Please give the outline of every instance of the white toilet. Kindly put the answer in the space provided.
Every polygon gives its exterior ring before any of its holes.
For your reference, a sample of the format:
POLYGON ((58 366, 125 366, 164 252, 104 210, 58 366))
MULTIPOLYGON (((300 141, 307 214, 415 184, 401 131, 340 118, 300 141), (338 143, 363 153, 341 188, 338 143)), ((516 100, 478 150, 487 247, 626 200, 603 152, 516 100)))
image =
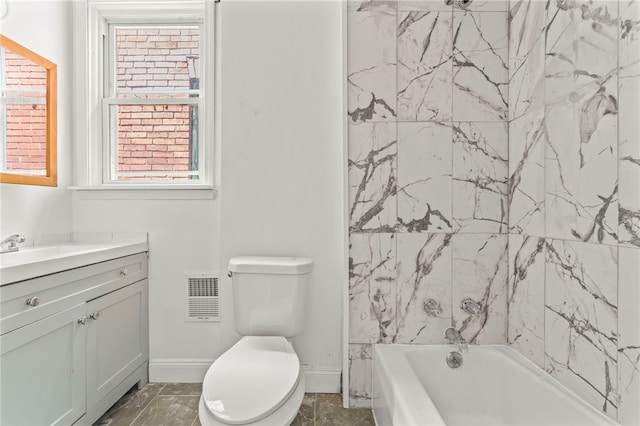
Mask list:
POLYGON ((312 259, 289 257, 263 257, 248 256, 232 258, 229 263, 232 279, 236 329, 243 337, 212 364, 205 376, 199 406, 199 418, 202 425, 245 425, 283 426, 291 424, 301 405, 305 389, 305 383, 298 358, 288 338, 299 334, 304 330, 307 293, 310 275, 314 265, 312 259))

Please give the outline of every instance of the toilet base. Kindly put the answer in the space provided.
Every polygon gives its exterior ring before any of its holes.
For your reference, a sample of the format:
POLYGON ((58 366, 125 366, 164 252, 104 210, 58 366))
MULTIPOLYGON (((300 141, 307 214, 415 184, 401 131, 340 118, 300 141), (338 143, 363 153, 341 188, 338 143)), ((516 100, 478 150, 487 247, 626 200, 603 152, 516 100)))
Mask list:
MULTIPOLYGON (((295 418, 302 404, 305 392, 305 377, 301 372, 299 381, 293 392, 284 404, 271 414, 261 419, 256 422, 248 423, 248 425, 255 426, 288 426, 295 418)), ((214 417, 205 406, 202 395, 199 402, 198 413, 199 419, 202 426, 218 426, 227 425, 230 423, 224 423, 214 417)))

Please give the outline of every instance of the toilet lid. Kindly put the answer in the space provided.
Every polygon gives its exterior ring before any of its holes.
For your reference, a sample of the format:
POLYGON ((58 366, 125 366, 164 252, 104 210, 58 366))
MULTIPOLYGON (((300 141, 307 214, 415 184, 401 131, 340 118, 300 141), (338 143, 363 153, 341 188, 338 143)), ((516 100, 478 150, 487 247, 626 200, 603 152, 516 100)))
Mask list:
POLYGON ((214 417, 227 424, 245 424, 262 419, 276 410, 289 398, 298 383, 300 375, 300 366, 298 358, 291 345, 283 336, 249 336, 243 338, 214 362, 206 374, 203 385, 203 397, 205 405, 214 417))

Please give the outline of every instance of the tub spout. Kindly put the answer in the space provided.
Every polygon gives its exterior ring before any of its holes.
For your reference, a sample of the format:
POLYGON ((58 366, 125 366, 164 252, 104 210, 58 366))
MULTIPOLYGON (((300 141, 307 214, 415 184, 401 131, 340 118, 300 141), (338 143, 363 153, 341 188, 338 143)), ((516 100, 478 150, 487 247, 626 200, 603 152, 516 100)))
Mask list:
POLYGON ((5 239, 0 242, 0 253, 5 253, 18 251, 19 247, 18 246, 19 243, 23 243, 26 239, 23 235, 18 234, 14 234, 5 239))
POLYGON ((453 327, 449 327, 445 330, 444 335, 450 343, 455 344, 459 352, 467 349, 467 342, 462 337, 457 329, 453 327))

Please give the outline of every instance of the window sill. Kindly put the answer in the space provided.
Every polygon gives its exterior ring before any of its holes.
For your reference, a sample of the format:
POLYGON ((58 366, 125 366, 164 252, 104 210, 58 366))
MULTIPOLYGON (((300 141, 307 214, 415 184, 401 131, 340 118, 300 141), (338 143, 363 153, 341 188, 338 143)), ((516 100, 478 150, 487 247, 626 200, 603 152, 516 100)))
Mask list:
POLYGON ((212 200, 217 197, 217 191, 215 187, 211 185, 146 185, 142 184, 112 185, 107 184, 98 186, 70 186, 66 188, 75 192, 78 199, 83 200, 103 200, 107 199, 118 200, 187 200, 191 199, 212 200))

